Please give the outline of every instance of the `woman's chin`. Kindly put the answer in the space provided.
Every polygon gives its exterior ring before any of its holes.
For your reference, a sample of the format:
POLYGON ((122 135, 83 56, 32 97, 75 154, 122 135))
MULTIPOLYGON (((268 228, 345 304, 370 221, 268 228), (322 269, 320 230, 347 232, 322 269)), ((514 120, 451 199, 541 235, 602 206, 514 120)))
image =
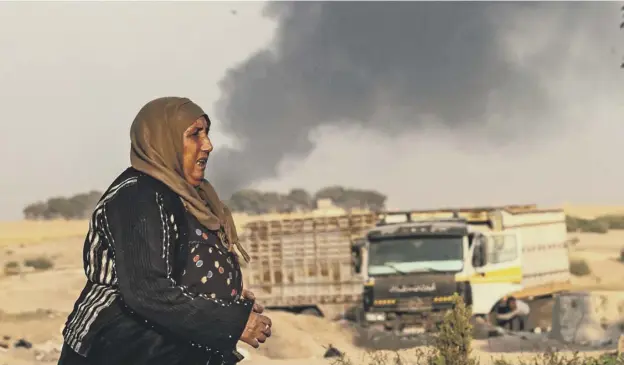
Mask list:
POLYGON ((191 184, 191 185, 196 186, 196 187, 200 185, 204 178, 204 173, 205 169, 200 169, 202 170, 196 170, 192 175, 190 180, 192 181, 191 184))

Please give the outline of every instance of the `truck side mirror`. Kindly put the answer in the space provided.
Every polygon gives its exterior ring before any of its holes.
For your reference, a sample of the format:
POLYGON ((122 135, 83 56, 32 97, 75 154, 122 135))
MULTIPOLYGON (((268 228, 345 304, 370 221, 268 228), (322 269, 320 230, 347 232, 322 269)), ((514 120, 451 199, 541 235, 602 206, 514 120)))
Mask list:
POLYGON ((474 268, 478 268, 482 266, 481 260, 479 254, 479 253, 475 248, 472 259, 472 265, 474 268))
POLYGON ((477 268, 485 266, 486 262, 486 242, 483 240, 481 240, 476 243, 473 254, 472 261, 473 267, 477 268))

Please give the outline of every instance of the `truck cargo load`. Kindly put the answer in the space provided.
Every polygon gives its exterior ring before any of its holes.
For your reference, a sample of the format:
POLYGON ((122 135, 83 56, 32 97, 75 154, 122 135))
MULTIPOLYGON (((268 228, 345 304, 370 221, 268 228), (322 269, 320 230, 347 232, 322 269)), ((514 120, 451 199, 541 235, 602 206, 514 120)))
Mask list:
POLYGON ((360 303, 364 278, 354 270, 352 255, 352 241, 362 236, 377 223, 377 215, 372 212, 330 216, 314 216, 265 220, 260 219, 245 224, 241 233, 241 240, 251 257, 251 262, 244 270, 245 287, 253 291, 259 301, 269 308, 279 308, 297 311, 316 311, 322 314, 329 305, 349 306, 360 303))

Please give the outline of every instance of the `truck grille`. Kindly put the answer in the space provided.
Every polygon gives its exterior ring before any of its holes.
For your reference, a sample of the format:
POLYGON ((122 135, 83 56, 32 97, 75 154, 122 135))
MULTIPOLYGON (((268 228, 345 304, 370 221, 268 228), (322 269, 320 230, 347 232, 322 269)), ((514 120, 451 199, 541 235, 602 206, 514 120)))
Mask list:
POLYGON ((432 307, 433 299, 432 297, 414 297, 412 298, 399 299, 397 303, 397 309, 400 311, 406 311, 423 310, 428 309, 432 307))

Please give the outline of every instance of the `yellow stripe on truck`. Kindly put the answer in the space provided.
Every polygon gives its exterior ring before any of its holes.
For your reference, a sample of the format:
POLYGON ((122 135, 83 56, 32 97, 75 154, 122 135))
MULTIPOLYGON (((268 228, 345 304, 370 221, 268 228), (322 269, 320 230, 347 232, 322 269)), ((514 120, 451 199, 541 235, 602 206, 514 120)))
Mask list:
POLYGON ((469 276, 465 275, 460 275, 456 277, 456 281, 468 281, 472 283, 478 284, 489 283, 511 283, 516 284, 521 283, 522 279, 522 271, 520 266, 515 267, 505 268, 485 272, 484 275, 477 273, 475 273, 469 276))

